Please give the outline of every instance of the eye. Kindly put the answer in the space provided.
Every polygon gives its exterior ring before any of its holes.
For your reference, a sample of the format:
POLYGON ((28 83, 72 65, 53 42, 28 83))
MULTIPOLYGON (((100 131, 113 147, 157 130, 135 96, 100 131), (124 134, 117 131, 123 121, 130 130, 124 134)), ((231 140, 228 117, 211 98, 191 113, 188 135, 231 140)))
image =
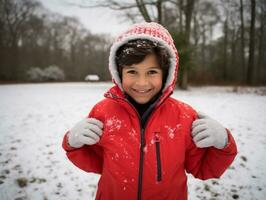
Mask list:
POLYGON ((136 74, 138 73, 134 70, 129 70, 128 69, 127 74, 136 74))
POLYGON ((156 70, 152 70, 148 71, 149 76, 150 75, 156 74, 160 73, 156 70))

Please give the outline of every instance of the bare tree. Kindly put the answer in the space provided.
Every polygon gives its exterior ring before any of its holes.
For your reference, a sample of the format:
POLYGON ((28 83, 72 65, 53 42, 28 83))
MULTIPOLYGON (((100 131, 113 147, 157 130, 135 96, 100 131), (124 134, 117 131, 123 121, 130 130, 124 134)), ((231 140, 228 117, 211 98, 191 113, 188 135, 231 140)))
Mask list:
POLYGON ((258 43, 258 53, 257 74, 257 82, 259 83, 264 81, 265 84, 265 77, 266 73, 265 67, 266 69, 266 53, 265 55, 266 47, 266 42, 265 38, 266 34, 265 35, 266 21, 266 2, 263 0, 259 0, 258 3, 259 9, 258 13, 259 17, 259 34, 258 43))
MULTIPOLYGON (((247 81, 247 76, 251 74, 252 82, 259 84, 265 83, 266 72, 265 67, 265 23, 266 0, 257 0, 255 8, 256 17, 254 21, 254 38, 252 43, 252 33, 249 25, 252 17, 246 14, 250 12, 251 4, 247 1, 224 0, 220 3, 207 0, 140 0, 136 1, 120 0, 105 0, 93 1, 83 0, 89 4, 82 7, 107 7, 116 10, 128 20, 129 18, 132 22, 147 21, 155 21, 164 25, 171 33, 180 54, 179 86, 186 89, 188 81, 215 81, 229 81, 233 84, 243 80, 245 56, 245 47, 249 40, 248 54, 253 60, 253 66, 250 73, 246 73, 244 80, 247 81), (213 33, 220 23, 223 28, 219 37, 213 37, 213 33)), ((52 13, 41 6, 33 0, 0 0, 0 68, 0 80, 21 80, 21 76, 31 66, 42 68, 55 64, 64 70, 68 80, 82 80, 87 73, 98 73, 104 80, 109 79, 107 67, 108 56, 111 40, 108 36, 92 34, 82 26, 77 19, 70 17, 64 17, 58 14, 52 13)), ((69 2, 74 0, 64 0, 69 2)))
POLYGON ((256 2, 255 0, 251 0, 251 19, 250 30, 249 47, 249 56, 247 72, 247 84, 251 85, 252 83, 253 85, 254 67, 254 60, 255 42, 255 16, 256 2))
POLYGON ((10 72, 9 77, 11 76, 16 79, 19 74, 19 48, 20 38, 23 33, 25 24, 36 8, 39 4, 30 0, 0 0, 1 25, 4 31, 1 35, 2 42, 2 50, 5 49, 8 54, 4 58, 9 60, 9 65, 10 66, 5 66, 4 72, 9 69, 7 67, 11 68, 10 72))
POLYGON ((242 74, 243 80, 241 81, 245 81, 244 79, 246 75, 245 70, 245 45, 244 30, 245 32, 244 27, 244 21, 243 6, 243 0, 240 0, 240 11, 241 27, 241 45, 240 50, 241 54, 241 58, 242 74))
MULTIPOLYGON (((196 0, 187 0, 185 8, 185 41, 187 49, 190 45, 191 25, 192 15, 194 7, 195 1, 196 0)), ((182 89, 187 89, 188 85, 188 69, 186 66, 183 71, 183 75, 181 85, 180 85, 182 89)), ((187 59, 191 59, 190 57, 187 59)))
POLYGON ((227 69, 228 55, 227 50, 228 52, 228 17, 226 17, 226 20, 225 20, 223 29, 224 33, 224 39, 223 54, 223 79, 226 80, 227 78, 227 69))
POLYGON ((0 69, 0 81, 20 81, 25 80, 27 71, 32 67, 41 70, 52 65, 56 65, 62 69, 67 76, 67 80, 83 80, 86 75, 90 73, 96 73, 101 75, 101 80, 105 80, 111 77, 106 76, 108 55, 108 49, 110 45, 109 36, 94 35, 84 28, 78 20, 72 17, 66 17, 49 11, 33 0, 0 0, 0 69))
POLYGON ((163 4, 169 1, 170 3, 170 0, 156 0, 152 1, 138 0, 133 1, 121 0, 101 0, 97 1, 87 1, 80 3, 68 2, 68 4, 84 8, 94 8, 99 7, 110 8, 110 9, 122 12, 125 16, 127 18, 135 22, 136 18, 137 17, 141 16, 143 20, 148 22, 155 21, 163 24, 163 4))
POLYGON ((220 20, 219 11, 216 4, 206 1, 197 1, 195 5, 195 8, 193 14, 192 40, 194 41, 194 48, 198 49, 197 53, 200 61, 200 65, 198 70, 200 70, 205 74, 207 69, 211 64, 212 63, 214 58, 210 55, 214 52, 208 50, 208 44, 210 44, 213 38, 214 27, 220 20))

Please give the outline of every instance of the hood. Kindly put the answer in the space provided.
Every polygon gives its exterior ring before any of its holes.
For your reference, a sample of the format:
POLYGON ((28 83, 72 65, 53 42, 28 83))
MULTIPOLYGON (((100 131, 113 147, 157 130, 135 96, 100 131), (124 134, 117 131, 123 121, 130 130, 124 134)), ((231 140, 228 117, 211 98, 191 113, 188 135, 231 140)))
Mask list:
POLYGON ((115 59, 116 53, 119 48, 126 43, 131 40, 138 39, 146 39, 157 42, 164 47, 168 51, 170 64, 169 66, 168 75, 163 91, 168 93, 173 91, 177 77, 179 59, 177 50, 174 44, 174 42, 170 34, 164 27, 159 24, 154 22, 149 23, 146 22, 134 24, 128 29, 120 35, 117 38, 111 48, 109 58, 109 70, 111 74, 113 82, 119 87, 123 93, 123 90, 116 63, 115 59))

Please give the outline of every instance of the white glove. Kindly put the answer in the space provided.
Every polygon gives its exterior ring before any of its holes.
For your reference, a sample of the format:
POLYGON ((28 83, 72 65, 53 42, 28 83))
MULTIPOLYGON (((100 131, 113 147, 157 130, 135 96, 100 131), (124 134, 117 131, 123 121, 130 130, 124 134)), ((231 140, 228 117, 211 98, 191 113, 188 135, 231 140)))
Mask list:
POLYGON ((92 145, 97 143, 100 139, 101 134, 102 136, 103 130, 102 132, 103 127, 103 123, 100 121, 94 118, 85 118, 79 122, 69 131, 68 136, 68 142, 71 147, 78 148, 82 147, 84 144, 88 145, 92 145))
POLYGON ((198 112, 198 119, 193 122, 192 125, 192 134, 193 140, 195 143, 197 147, 202 148, 207 147, 214 146, 215 148, 222 149, 226 146, 228 141, 228 137, 226 129, 219 123, 213 119, 204 114, 200 112, 198 112))

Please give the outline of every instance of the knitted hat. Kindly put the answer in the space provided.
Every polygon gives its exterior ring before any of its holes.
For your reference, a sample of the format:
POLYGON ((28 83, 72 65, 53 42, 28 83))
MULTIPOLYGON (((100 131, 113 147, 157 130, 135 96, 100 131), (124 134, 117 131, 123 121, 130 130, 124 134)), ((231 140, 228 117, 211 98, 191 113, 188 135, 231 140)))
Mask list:
POLYGON ((157 23, 153 22, 149 23, 145 22, 132 25, 130 28, 117 37, 116 41, 114 43, 111 48, 109 58, 109 69, 114 83, 118 85, 122 92, 123 90, 116 63, 115 59, 116 53, 119 48, 126 43, 131 40, 140 39, 145 39, 157 42, 164 47, 167 51, 169 55, 169 68, 168 75, 163 91, 165 91, 170 85, 172 89, 175 84, 177 76, 178 68, 178 53, 174 44, 174 42, 170 34, 164 27, 157 23))

